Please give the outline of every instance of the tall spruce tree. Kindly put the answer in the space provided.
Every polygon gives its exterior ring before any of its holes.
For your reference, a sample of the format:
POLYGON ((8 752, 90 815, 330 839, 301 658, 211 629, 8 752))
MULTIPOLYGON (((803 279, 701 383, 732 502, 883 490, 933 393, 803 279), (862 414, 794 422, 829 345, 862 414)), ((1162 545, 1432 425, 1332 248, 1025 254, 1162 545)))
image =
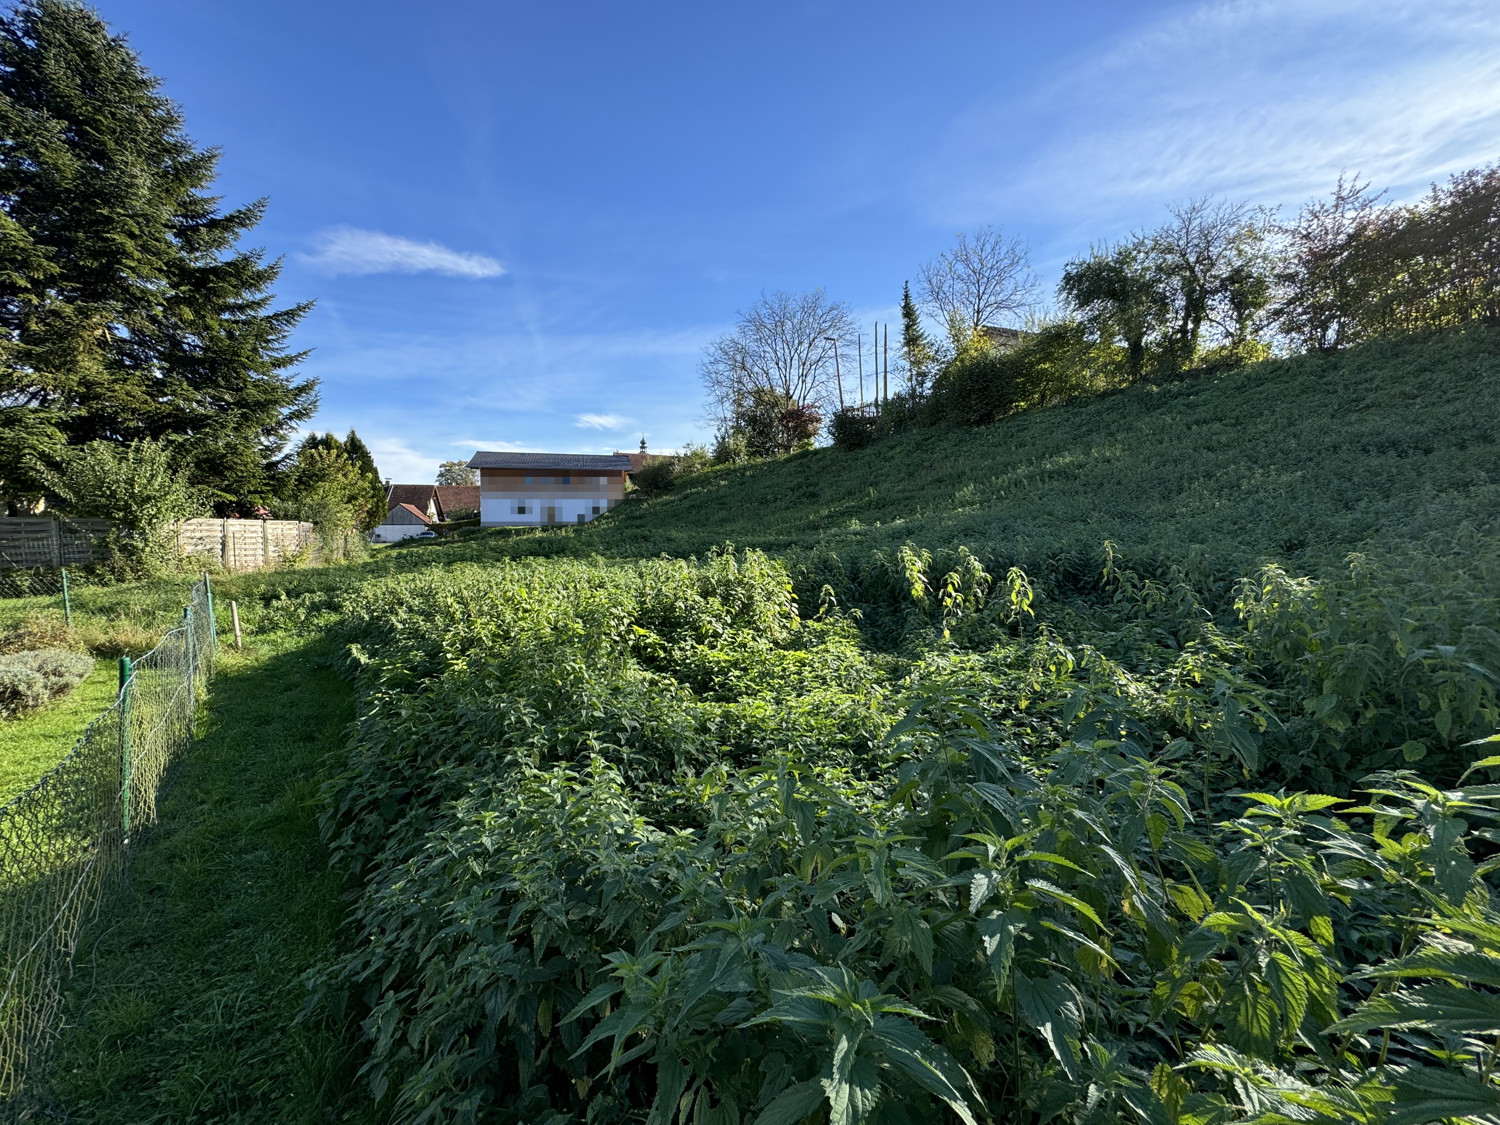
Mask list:
POLYGON ((901 309, 902 326, 901 349, 909 393, 920 397, 925 394, 930 381, 935 357, 928 337, 921 323, 920 315, 910 292, 909 283, 904 282, 901 309))
POLYGON ((305 354, 287 351, 287 339, 310 305, 273 309, 271 290, 281 264, 236 244, 262 218, 264 200, 225 212, 207 191, 215 176, 218 151, 198 148, 184 132, 182 116, 122 37, 115 37, 95 14, 72 0, 24 0, 0 18, 0 434, 0 503, 25 510, 45 494, 46 468, 58 465, 67 449, 95 440, 164 439, 180 471, 231 507, 269 498, 275 461, 288 435, 316 409, 316 382, 292 371, 305 354))

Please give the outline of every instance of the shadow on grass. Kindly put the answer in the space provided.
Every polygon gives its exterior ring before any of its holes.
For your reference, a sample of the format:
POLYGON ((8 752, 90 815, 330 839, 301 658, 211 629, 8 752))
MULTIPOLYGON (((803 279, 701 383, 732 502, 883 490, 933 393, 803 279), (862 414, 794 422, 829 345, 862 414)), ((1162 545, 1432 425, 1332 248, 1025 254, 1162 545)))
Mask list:
POLYGON ((352 691, 333 669, 334 647, 326 642, 269 637, 242 655, 224 647, 210 699, 200 718, 200 735, 162 806, 161 825, 137 850, 126 896, 79 949, 64 1031, 50 1073, 53 1106, 70 1119, 103 1122, 294 1122, 370 1120, 355 1084, 355 1038, 348 1028, 314 1020, 297 1022, 307 997, 301 975, 332 946, 343 911, 340 880, 330 871, 317 828, 318 786, 353 714, 352 691))

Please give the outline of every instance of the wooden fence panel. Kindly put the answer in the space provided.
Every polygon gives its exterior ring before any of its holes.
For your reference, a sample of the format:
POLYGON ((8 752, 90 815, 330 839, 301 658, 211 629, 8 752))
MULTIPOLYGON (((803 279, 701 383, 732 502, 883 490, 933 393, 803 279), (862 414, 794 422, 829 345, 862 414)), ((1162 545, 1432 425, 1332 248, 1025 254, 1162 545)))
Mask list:
MULTIPOLYGON (((299 521, 217 519, 189 519, 179 526, 177 540, 180 551, 187 556, 216 558, 228 571, 261 570, 309 550, 315 557, 319 544, 313 524, 299 521)), ((0 517, 0 569, 47 568, 85 564, 95 559, 94 539, 110 530, 111 521, 92 519, 67 520, 45 517, 0 517)))
POLYGON ((64 520, 43 516, 39 517, 0 517, 0 569, 73 566, 91 561, 94 555, 93 538, 109 530, 109 521, 92 519, 64 520))
POLYGON ((308 550, 316 550, 317 541, 313 524, 304 522, 276 520, 195 519, 184 521, 179 533, 179 544, 185 556, 215 556, 228 571, 239 571, 263 569, 308 550))

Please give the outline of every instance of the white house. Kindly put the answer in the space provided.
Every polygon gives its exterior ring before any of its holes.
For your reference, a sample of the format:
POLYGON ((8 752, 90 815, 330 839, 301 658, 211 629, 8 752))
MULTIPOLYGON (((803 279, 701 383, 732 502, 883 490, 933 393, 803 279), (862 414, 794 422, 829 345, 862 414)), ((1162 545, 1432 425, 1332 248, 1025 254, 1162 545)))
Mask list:
POLYGON ((495 452, 479 451, 468 464, 480 472, 480 521, 482 526, 539 526, 586 523, 623 501, 625 478, 631 467, 630 456, 495 452))

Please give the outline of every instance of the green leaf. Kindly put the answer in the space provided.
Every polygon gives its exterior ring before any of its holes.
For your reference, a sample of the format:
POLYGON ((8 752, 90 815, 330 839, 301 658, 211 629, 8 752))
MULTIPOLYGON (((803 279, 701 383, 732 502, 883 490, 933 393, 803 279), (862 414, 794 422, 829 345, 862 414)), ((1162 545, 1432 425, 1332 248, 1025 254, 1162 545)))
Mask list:
POLYGON ((996 989, 1003 989, 1006 985, 1015 951, 1015 936, 1025 928, 1026 912, 1015 906, 1003 912, 994 911, 979 920, 977 928, 987 960, 996 980, 996 989))
POLYGON ((1493 1120, 1500 1112, 1500 1089, 1472 1072, 1425 1067, 1418 1067, 1401 1073, 1394 1085, 1394 1107, 1383 1125, 1425 1125, 1430 1122, 1456 1118, 1493 1120))
POLYGON ((824 1083, 819 1080, 810 1080, 789 1087, 769 1103, 754 1120, 754 1125, 795 1125, 815 1111, 826 1095, 824 1083))
POLYGON ((1374 1029, 1401 1028, 1419 1028, 1442 1034, 1475 1033, 1500 1035, 1500 995, 1446 984, 1428 984, 1369 999, 1351 1016, 1333 1025, 1328 1031, 1337 1033, 1362 1032, 1374 1029))
POLYGON ((829 1076, 821 1082, 829 1102, 829 1125, 860 1125, 874 1108, 880 1093, 878 1070, 871 1059, 858 1055, 859 1039, 841 1035, 836 1045, 829 1076))
POLYGON ((880 1045, 886 1060, 954 1110, 967 1125, 978 1124, 960 1087, 962 1083, 977 1104, 980 1099, 967 1073, 940 1045, 934 1043, 917 1027, 906 1020, 889 1016, 879 1016, 875 1021, 873 1035, 880 1045))
POLYGON ((1073 987, 1055 971, 1045 979, 1035 980, 1022 973, 1014 974, 1014 989, 1018 1003, 1024 1016, 1042 1035, 1070 1079, 1077 1080, 1080 1075, 1079 1061, 1074 1045, 1079 1038, 1082 1016, 1082 1003, 1073 987))

